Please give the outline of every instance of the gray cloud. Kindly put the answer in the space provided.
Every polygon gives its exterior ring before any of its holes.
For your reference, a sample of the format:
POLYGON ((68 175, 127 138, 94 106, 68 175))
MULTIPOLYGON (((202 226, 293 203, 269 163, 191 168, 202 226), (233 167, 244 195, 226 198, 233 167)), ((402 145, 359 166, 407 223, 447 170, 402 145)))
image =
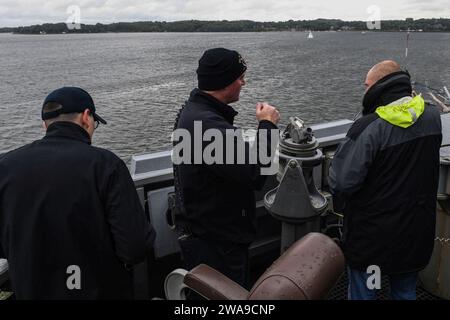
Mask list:
POLYGON ((430 0, 426 1, 420 0, 410 0, 405 3, 404 9, 406 13, 411 12, 413 13, 418 12, 428 16, 431 14, 435 14, 435 17, 449 17, 449 13, 450 1, 448 0, 430 0))
POLYGON ((65 22, 69 16, 66 9, 71 5, 76 5, 81 8, 81 23, 94 23, 98 22, 107 23, 123 21, 158 20, 172 21, 190 19, 215 20, 230 20, 247 19, 259 21, 273 21, 324 18, 338 18, 346 20, 367 20, 370 15, 367 11, 368 6, 376 5, 381 9, 381 19, 403 19, 407 17, 419 18, 442 17, 450 17, 449 0, 350 0, 342 1, 318 0, 310 1, 288 0, 124 0, 13 0, 0 0, 0 26, 14 26, 58 22, 65 22))

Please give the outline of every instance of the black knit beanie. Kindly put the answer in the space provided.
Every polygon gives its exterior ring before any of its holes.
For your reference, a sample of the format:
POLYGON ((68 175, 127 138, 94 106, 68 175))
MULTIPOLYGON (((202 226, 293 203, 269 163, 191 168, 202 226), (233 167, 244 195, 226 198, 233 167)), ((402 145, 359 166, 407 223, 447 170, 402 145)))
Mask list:
POLYGON ((223 89, 232 83, 242 75, 246 71, 247 66, 245 61, 237 51, 225 49, 226 48, 216 48, 205 51, 200 59, 197 71, 198 81, 198 88, 201 90, 211 91, 223 89))

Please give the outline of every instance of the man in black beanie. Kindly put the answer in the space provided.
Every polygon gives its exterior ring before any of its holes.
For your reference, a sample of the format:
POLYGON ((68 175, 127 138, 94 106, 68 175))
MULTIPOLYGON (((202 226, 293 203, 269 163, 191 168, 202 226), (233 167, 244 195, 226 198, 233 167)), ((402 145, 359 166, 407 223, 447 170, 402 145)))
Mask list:
MULTIPOLYGON (((256 233, 255 222, 255 201, 254 192, 265 184, 265 176, 261 175, 261 165, 247 162, 243 164, 230 164, 224 160, 220 163, 206 164, 203 159, 202 164, 182 163, 174 166, 176 201, 181 216, 177 224, 183 232, 179 240, 185 267, 189 270, 201 263, 211 266, 244 287, 248 287, 248 247, 255 238, 256 233)), ((238 52, 222 48, 214 48, 206 51, 200 59, 197 71, 198 79, 198 89, 194 89, 178 116, 174 129, 186 129, 195 140, 194 122, 201 122, 203 133, 209 129, 216 129, 224 135, 226 130, 237 130, 233 123, 237 113, 229 104, 239 100, 240 92, 245 83, 246 62, 238 52)), ((260 133, 267 131, 267 141, 269 147, 272 130, 276 132, 279 119, 279 112, 267 103, 258 103, 256 107, 256 117, 259 123, 258 129, 260 133)), ((249 148, 246 142, 245 159, 249 159, 249 148)), ((202 154, 207 144, 203 143, 202 154)), ((195 156, 194 151, 191 155, 191 161, 195 156)), ((224 147, 223 154, 227 153, 224 147)))

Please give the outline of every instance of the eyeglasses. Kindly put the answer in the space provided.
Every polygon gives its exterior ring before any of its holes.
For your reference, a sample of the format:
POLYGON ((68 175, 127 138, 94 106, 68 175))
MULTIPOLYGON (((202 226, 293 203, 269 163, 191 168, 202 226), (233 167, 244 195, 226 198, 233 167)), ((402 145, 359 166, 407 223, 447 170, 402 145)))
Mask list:
POLYGON ((99 127, 100 123, 99 121, 95 119, 93 115, 92 114, 90 115, 94 121, 94 129, 97 129, 99 127))

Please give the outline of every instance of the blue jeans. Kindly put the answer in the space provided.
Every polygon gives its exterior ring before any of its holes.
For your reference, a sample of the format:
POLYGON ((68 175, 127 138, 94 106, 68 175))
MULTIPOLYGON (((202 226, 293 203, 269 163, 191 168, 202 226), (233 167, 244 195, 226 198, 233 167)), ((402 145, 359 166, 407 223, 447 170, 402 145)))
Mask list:
MULTIPOLYGON (((377 300, 377 289, 369 289, 366 284, 367 280, 371 275, 363 271, 352 269, 348 267, 347 269, 348 279, 348 300, 377 300)), ((391 287, 390 296, 391 300, 416 300, 416 294, 417 272, 412 273, 407 273, 403 274, 389 275, 390 289, 391 287)))

